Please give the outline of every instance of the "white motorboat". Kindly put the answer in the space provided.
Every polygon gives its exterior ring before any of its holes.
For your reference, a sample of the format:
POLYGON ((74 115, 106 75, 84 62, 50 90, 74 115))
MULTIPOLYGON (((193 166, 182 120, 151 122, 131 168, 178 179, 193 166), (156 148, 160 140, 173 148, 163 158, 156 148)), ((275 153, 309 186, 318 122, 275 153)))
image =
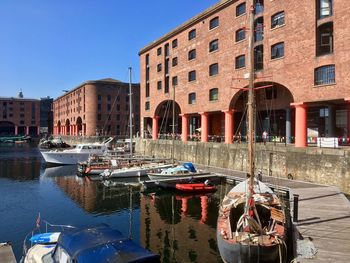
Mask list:
POLYGON ((121 178, 139 177, 144 176, 151 172, 160 172, 164 169, 166 169, 172 166, 172 164, 153 162, 154 163, 150 162, 151 163, 146 163, 139 165, 132 166, 119 168, 120 169, 107 169, 102 173, 99 176, 100 179, 121 178))
POLYGON ((78 144, 75 148, 71 149, 67 149, 62 151, 55 150, 47 151, 40 151, 45 161, 45 162, 49 163, 62 165, 71 164, 77 164, 78 162, 82 162, 87 161, 90 155, 93 154, 101 155, 107 153, 109 143, 114 139, 111 137, 101 143, 90 143, 78 144))

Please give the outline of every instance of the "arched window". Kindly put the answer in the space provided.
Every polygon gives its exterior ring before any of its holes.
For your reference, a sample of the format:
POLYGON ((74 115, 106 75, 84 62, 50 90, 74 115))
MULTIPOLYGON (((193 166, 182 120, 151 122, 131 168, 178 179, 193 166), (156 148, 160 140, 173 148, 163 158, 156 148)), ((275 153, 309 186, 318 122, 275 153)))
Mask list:
POLYGON ((335 84, 335 65, 327 65, 316 68, 315 71, 314 84, 317 85, 335 84))
POLYGON ((219 43, 218 39, 216 39, 212 41, 209 43, 209 52, 214 52, 212 51, 218 50, 219 47, 219 43))
POLYGON ((271 59, 275 59, 277 58, 284 57, 284 42, 280 42, 280 43, 275 44, 271 46, 271 59))
POLYGON ((209 30, 213 29, 219 26, 219 17, 214 17, 216 18, 211 19, 209 23, 209 30))

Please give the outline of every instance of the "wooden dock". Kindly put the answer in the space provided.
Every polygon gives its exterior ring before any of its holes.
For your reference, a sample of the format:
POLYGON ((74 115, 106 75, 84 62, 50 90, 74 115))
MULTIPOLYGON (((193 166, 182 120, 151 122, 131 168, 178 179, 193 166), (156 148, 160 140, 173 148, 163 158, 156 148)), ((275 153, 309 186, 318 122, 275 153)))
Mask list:
POLYGON ((291 189, 292 193, 299 195, 299 212, 298 221, 295 225, 297 240, 297 261, 305 263, 316 262, 318 263, 329 262, 345 263, 350 262, 350 201, 335 187, 318 187, 300 188, 295 188, 291 189))
POLYGON ((15 263, 17 262, 14 255, 11 244, 7 243, 0 243, 0 262, 3 263, 15 263))

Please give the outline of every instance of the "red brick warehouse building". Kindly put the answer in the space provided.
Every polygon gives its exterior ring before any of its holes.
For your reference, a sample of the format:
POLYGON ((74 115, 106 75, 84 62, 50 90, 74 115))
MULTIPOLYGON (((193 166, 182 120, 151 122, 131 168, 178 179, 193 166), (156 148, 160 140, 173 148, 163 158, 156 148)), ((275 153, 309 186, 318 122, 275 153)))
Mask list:
MULTIPOLYGON (((320 136, 349 138, 350 128, 349 114, 350 88, 348 84, 350 76, 350 51, 347 46, 350 42, 350 29, 346 22, 350 12, 350 7, 347 1, 318 0, 298 1, 266 0, 255 0, 253 5, 255 17, 254 40, 254 58, 256 97, 256 131, 259 136, 266 129, 270 135, 285 139, 290 142, 296 134, 295 145, 302 148, 307 145, 308 136, 320 136)), ((170 132, 172 128, 171 105, 174 86, 176 106, 176 132, 181 134, 184 141, 188 140, 196 131, 200 131, 202 143, 214 136, 225 137, 226 143, 232 143, 232 135, 240 133, 245 134, 245 113, 247 92, 243 90, 248 84, 246 77, 249 70, 246 66, 248 62, 248 14, 253 1, 237 0, 225 0, 216 4, 140 50, 141 82, 141 125, 142 135, 151 134, 155 140, 161 134, 170 132)))
MULTIPOLYGON (((122 137, 129 133, 129 83, 124 83, 110 78, 100 80, 83 82, 82 84, 54 100, 53 104, 54 126, 54 135, 69 135, 73 136, 82 135, 86 136, 105 135, 114 135, 122 137)), ((135 135, 139 131, 140 105, 139 107, 140 95, 140 88, 139 84, 132 84, 133 118, 133 131, 135 135)))
POLYGON ((25 135, 38 136, 40 132, 40 100, 36 99, 24 98, 22 92, 20 92, 18 97, 0 97, 0 135, 25 135))

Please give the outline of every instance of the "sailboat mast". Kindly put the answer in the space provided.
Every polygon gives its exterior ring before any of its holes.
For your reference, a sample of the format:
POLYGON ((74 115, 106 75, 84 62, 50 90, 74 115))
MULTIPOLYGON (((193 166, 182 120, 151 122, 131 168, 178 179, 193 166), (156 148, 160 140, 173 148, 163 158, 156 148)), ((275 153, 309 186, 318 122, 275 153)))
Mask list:
POLYGON ((253 150, 254 144, 254 109, 255 105, 254 100, 254 0, 250 0, 251 4, 249 10, 249 45, 248 49, 249 65, 248 64, 249 72, 249 78, 248 101, 247 105, 248 111, 248 162, 249 166, 248 173, 250 176, 250 185, 252 186, 254 182, 254 171, 255 167, 254 160, 254 148, 253 150))
POLYGON ((132 111, 133 107, 132 102, 132 69, 133 68, 129 67, 129 120, 130 138, 130 157, 132 157, 133 153, 133 140, 132 142, 133 134, 132 115, 132 111))
POLYGON ((175 86, 173 83, 173 91, 172 108, 172 163, 174 163, 174 150, 175 134, 175 86))

